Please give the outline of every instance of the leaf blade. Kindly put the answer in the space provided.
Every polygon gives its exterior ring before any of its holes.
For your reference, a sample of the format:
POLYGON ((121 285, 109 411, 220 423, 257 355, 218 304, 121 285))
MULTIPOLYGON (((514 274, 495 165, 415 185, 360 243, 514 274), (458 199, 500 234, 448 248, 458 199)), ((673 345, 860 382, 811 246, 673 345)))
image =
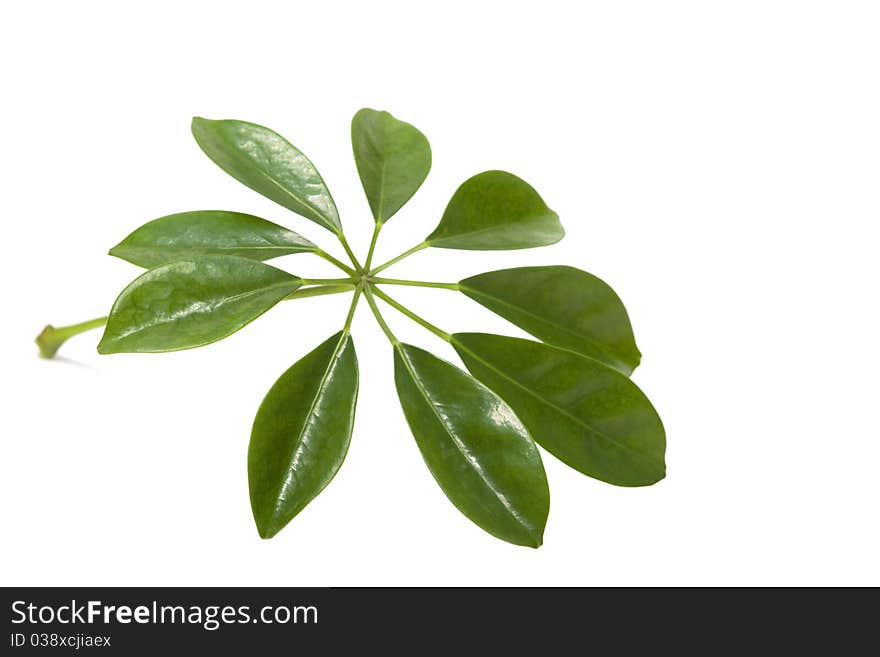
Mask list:
POLYGON ((102 354, 129 352, 150 353, 188 349, 212 343, 230 335, 255 319, 301 285, 301 279, 288 273, 260 262, 236 256, 210 255, 169 263, 143 273, 124 289, 113 305, 98 350, 102 354))
POLYGON ((665 433, 659 417, 648 399, 628 377, 600 362, 573 352, 533 341, 488 334, 460 333, 452 335, 452 344, 472 374, 500 395, 515 411, 538 443, 568 465, 589 476, 620 486, 640 486, 654 484, 665 476, 665 433))
POLYGON ((462 280, 458 289, 465 295, 543 341, 602 361, 627 375, 631 374, 641 359, 626 309, 617 294, 602 280, 586 272, 567 266, 547 266, 514 268, 484 273, 462 280))
POLYGON ((538 548, 541 544, 549 506, 549 491, 540 455, 527 431, 513 412, 496 394, 453 365, 411 345, 399 344, 395 346, 395 381, 403 410, 426 464, 440 487, 453 504, 470 520, 492 535, 514 544, 538 548))
POLYGON ((341 233, 341 225, 335 203, 320 174, 308 158, 279 134, 263 126, 238 120, 212 120, 194 116, 192 123, 192 133, 201 150, 217 165, 238 181, 279 204, 337 234, 341 233))
POLYGON ((139 227, 110 250, 109 254, 143 267, 152 268, 178 260, 203 255, 233 255, 262 261, 285 255, 304 252, 314 252, 317 248, 313 243, 296 233, 276 224, 249 214, 235 212, 210 210, 177 213, 155 219, 139 227))
POLYGON ((359 384, 358 365, 352 339, 348 331, 340 331, 298 361, 281 375, 269 391, 260 406, 254 421, 248 453, 248 472, 250 499, 255 522, 261 537, 270 538, 276 534, 304 509, 329 483, 337 473, 347 453, 352 432, 359 384))
POLYGON ((356 113, 352 120, 351 131, 353 151, 357 169, 375 221, 380 224, 391 218, 417 191, 428 175, 431 165, 431 150, 427 138, 412 125, 397 119, 387 112, 363 108, 356 113))
POLYGON ((449 202, 438 225, 425 241, 432 247, 471 250, 505 250, 531 248, 549 245, 559 241, 565 234, 555 212, 550 209, 534 189, 523 180, 508 172, 494 170, 477 174, 466 181, 458 188, 449 202))

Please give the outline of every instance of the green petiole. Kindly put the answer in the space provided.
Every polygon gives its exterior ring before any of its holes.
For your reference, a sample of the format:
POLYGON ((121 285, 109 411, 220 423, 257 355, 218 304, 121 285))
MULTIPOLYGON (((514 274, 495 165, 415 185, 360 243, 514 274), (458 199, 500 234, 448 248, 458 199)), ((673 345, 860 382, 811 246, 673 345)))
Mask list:
POLYGON ((313 252, 318 256, 334 265, 351 276, 355 275, 356 271, 331 255, 319 248, 313 252))
POLYGON ((376 284, 383 284, 403 286, 409 286, 444 289, 458 291, 459 287, 459 283, 448 283, 419 281, 374 277, 370 281, 376 284))
POLYGON ((363 290, 363 284, 358 284, 355 288, 351 304, 344 324, 343 331, 345 332, 349 332, 354 315, 359 299, 360 295, 363 290))
POLYGON ((447 342, 451 342, 451 335, 435 326, 426 320, 404 306, 377 288, 372 288, 372 290, 377 296, 400 312, 425 328, 447 342))
POLYGON ((349 245, 345 236, 341 231, 337 235, 339 240, 343 247, 346 253, 354 266, 354 270, 353 274, 355 273, 364 271, 349 245))
POLYGON ((426 248, 431 245, 426 241, 425 241, 409 249, 396 257, 377 267, 368 273, 372 276, 415 253, 426 248))
POLYGON ((51 325, 47 325, 37 337, 35 341, 39 348, 41 357, 46 358, 52 358, 64 342, 69 338, 84 332, 104 326, 108 318, 105 316, 72 325, 57 328, 51 325))
POLYGON ((364 295, 380 327, 393 346, 400 344, 400 342, 389 328, 378 308, 372 293, 374 291, 378 292, 375 288, 367 287, 364 291, 364 295))
POLYGON ((353 277, 347 278, 301 278, 302 284, 303 286, 314 285, 335 285, 340 284, 352 286, 356 285, 358 283, 359 277, 353 277))
POLYGON ((379 234, 383 225, 381 222, 376 222, 369 247, 364 267, 365 271, 369 272, 379 234))
POLYGON ((283 300, 289 300, 336 294, 348 292, 352 291, 354 285, 350 283, 329 285, 316 285, 312 287, 304 287, 298 289, 286 296, 283 300))

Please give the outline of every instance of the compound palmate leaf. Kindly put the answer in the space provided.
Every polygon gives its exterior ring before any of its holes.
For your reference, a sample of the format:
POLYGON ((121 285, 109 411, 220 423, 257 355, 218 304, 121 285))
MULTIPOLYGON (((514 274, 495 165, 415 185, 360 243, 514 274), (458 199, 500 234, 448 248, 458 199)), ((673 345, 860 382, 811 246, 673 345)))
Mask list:
POLYGON ((256 124, 234 120, 211 120, 195 116, 192 121, 192 134, 203 152, 222 169, 245 185, 298 214, 311 220, 337 234, 342 230, 336 206, 322 178, 310 160, 301 152, 280 135, 265 127, 256 124))
POLYGON ((210 255, 173 262, 145 272, 124 289, 113 305, 98 350, 102 354, 125 352, 161 352, 185 349, 209 344, 230 335, 261 315, 301 285, 300 278, 261 262, 236 256, 210 255))
POLYGON ((364 108, 355 114, 351 126, 351 134, 354 156, 358 172, 376 223, 382 224, 394 215, 417 191, 428 175, 431 165, 431 150, 427 138, 415 127, 397 119, 387 112, 364 108))
POLYGON ((525 181, 510 173, 503 171, 487 171, 476 175, 466 181, 458 188, 449 202, 438 225, 426 239, 426 243, 433 247, 469 250, 498 250, 521 249, 550 245, 562 239, 564 232, 556 213, 549 208, 535 190, 525 181))
POLYGON ((305 507, 333 478, 345 458, 351 437, 358 389, 358 363, 349 331, 341 331, 327 340, 284 372, 266 395, 257 413, 252 430, 248 454, 248 478, 253 515, 261 538, 271 538, 305 507))
POLYGON ((206 345, 232 334, 284 299, 353 292, 343 328, 287 369, 268 391, 254 419, 247 461, 251 508, 260 537, 272 538, 313 501, 338 472, 350 445, 359 384, 358 363, 350 332, 360 299, 365 299, 393 348, 395 385, 406 419, 427 467, 446 496, 463 515, 492 536, 516 545, 540 547, 549 509, 549 489, 538 445, 586 475, 620 486, 645 486, 665 477, 665 432, 659 416, 643 393, 628 377, 641 360, 627 312, 614 290, 592 274, 567 266, 522 267, 486 272, 454 283, 379 277, 379 272, 428 247, 469 250, 523 249, 554 244, 565 235, 558 216, 529 184, 511 173, 493 169, 473 176, 458 187, 429 237, 385 263, 372 266, 381 227, 419 190, 432 165, 431 147, 422 132, 386 112, 363 108, 351 120, 351 138, 356 167, 375 222, 363 265, 347 242, 333 198, 313 163, 283 137, 263 126, 242 121, 193 118, 191 131, 200 148, 222 169, 248 187, 334 233, 346 251, 351 267, 291 230, 252 215, 225 211, 184 212, 149 221, 110 250, 110 254, 149 269, 124 288, 107 316, 61 327, 47 325, 36 339, 42 356, 50 359, 69 337, 105 325, 99 353, 172 351, 206 345), (446 333, 385 293, 380 284, 457 290, 542 341, 477 333, 446 333), (380 313, 376 297, 455 347, 469 373, 423 350, 400 342, 380 313), (264 263, 267 259, 310 251, 344 271, 345 278, 301 278, 264 263))
POLYGON ((317 247, 311 242, 293 231, 256 216, 235 212, 210 210, 179 213, 159 218, 142 225, 110 250, 109 254, 143 267, 149 268, 175 261, 202 255, 218 254, 235 255, 261 261, 289 254, 315 251, 317 247))
POLYGON ((540 455, 529 433, 511 409, 497 395, 463 371, 423 350, 406 344, 396 344, 394 354, 396 387, 406 418, 425 461, 438 484, 453 504, 467 517, 490 534, 514 544, 535 547, 540 546, 549 509, 549 491, 540 455))
POLYGON ((629 375, 640 362, 641 354, 636 346, 628 314, 616 293, 600 279, 586 272, 568 266, 543 266, 514 268, 485 273, 462 280, 459 284, 459 291, 543 341, 595 358, 629 375))
POLYGON ((659 417, 648 399, 628 377, 598 361, 572 352, 529 340, 481 333, 458 333, 452 336, 452 343, 468 369, 475 377, 494 390, 510 405, 538 443, 568 465, 592 477, 620 486, 640 486, 654 484, 665 476, 665 433, 659 417))

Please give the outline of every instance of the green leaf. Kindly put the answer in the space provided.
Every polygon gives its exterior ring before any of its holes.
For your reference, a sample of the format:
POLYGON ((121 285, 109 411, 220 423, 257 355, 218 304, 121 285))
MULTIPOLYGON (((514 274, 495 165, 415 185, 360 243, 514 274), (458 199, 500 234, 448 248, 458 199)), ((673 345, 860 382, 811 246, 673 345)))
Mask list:
POLYGON ((294 232, 271 222, 252 215, 226 211, 192 211, 165 216, 144 224, 111 249, 110 254, 140 266, 149 268, 175 261, 201 255, 219 254, 234 255, 261 261, 289 254, 315 251, 317 247, 308 240, 294 232))
POLYGON ((260 262, 236 256, 210 255, 170 263, 145 272, 125 288, 113 305, 98 351, 103 354, 126 352, 165 352, 202 346, 227 337, 261 315, 301 285, 301 278, 260 262))
POLYGON ((447 206, 439 224, 425 241, 432 247, 472 250, 501 250, 531 248, 553 244, 563 238, 564 232, 556 213, 550 210, 535 190, 527 183, 513 174, 502 171, 487 171, 476 175, 464 182, 456 191, 447 206))
POLYGON ((381 224, 388 220, 414 195, 426 178, 431 166, 431 150, 427 138, 412 125, 396 119, 387 112, 364 108, 356 113, 351 123, 351 133, 354 156, 359 175, 376 223, 381 224))
POLYGON ((280 135, 265 127, 237 120, 210 120, 194 116, 192 123, 192 133, 198 144, 208 157, 230 175, 245 185, 294 212, 313 221, 337 234, 342 231, 336 206, 321 176, 308 158, 280 135))
POLYGON ((260 537, 270 538, 278 532, 324 489, 336 474, 347 453, 353 426, 358 388, 358 364, 352 339, 347 331, 340 331, 289 368, 270 389, 259 408, 253 425, 248 454, 248 471, 251 506, 260 537))
POLYGON ((425 461, 437 482, 450 500, 463 514, 490 534, 513 544, 540 547, 549 507, 549 491, 540 455, 526 429, 511 409, 494 393, 461 370, 423 350, 403 343, 395 346, 395 378, 399 397, 407 420, 425 461))
POLYGON ((569 349, 601 361, 629 375, 639 363, 641 355, 636 346, 630 321, 622 302, 613 290, 600 279, 586 272, 568 266, 544 266, 515 268, 484 273, 461 281, 458 286, 461 292, 536 337, 548 343, 569 349))
POLYGON ((513 409, 538 443, 568 465, 592 477, 620 486, 638 486, 654 484, 665 476, 665 433, 660 419, 648 399, 628 377, 598 361, 569 351, 529 340, 480 333, 460 333, 452 335, 452 344, 472 374, 500 395, 513 409))

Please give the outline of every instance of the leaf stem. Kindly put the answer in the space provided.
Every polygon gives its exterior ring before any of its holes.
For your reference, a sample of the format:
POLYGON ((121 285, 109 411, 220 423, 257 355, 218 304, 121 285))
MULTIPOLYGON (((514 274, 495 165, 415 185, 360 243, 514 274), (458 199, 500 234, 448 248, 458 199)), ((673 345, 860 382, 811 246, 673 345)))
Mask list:
POLYGON ((447 342, 451 342, 451 335, 443 331, 426 320, 404 306, 377 288, 372 288, 377 296, 400 312, 408 317, 428 330, 447 342))
POLYGON ((379 234, 383 225, 381 222, 376 222, 372 236, 364 267, 364 271, 369 271, 370 269, 375 248, 379 234))
POLYGON ((428 247, 430 244, 426 241, 425 241, 413 247, 369 272, 370 275, 374 275, 413 254, 428 247))
POLYGON ((311 279, 305 278, 301 278, 302 284, 303 286, 310 285, 332 285, 341 284, 356 285, 356 279, 352 277, 348 278, 317 278, 311 279))
POLYGON ((404 286, 411 286, 446 289, 450 290, 459 291, 459 283, 449 283, 418 281, 376 277, 371 279, 372 282, 378 284, 384 284, 404 286))
POLYGON ((364 288, 364 295, 375 317, 381 328, 393 346, 397 346, 400 342, 390 329, 382 316, 377 306, 372 293, 373 289, 370 285, 364 288))
POLYGON ((355 273, 362 272, 364 271, 357 259, 348 243, 346 238, 344 234, 341 232, 337 234, 339 240, 355 268, 355 273))
POLYGON ((71 325, 57 328, 51 325, 47 325, 37 337, 35 341, 39 348, 41 357, 46 358, 52 358, 65 341, 70 338, 86 331, 102 327, 107 322, 107 316, 98 318, 71 325))
POLYGON ((298 289, 286 296, 283 300, 289 300, 327 295, 349 292, 353 290, 354 284, 339 284, 337 285, 320 285, 312 287, 303 287, 298 289))
POLYGON ((359 299, 361 293, 363 289, 363 284, 359 283, 355 288, 351 304, 344 324, 343 331, 347 333, 349 332, 354 315, 359 299))
POLYGON ((356 273, 355 270, 345 264, 331 255, 319 248, 314 251, 314 254, 324 259, 334 265, 348 274, 352 276, 356 273))

